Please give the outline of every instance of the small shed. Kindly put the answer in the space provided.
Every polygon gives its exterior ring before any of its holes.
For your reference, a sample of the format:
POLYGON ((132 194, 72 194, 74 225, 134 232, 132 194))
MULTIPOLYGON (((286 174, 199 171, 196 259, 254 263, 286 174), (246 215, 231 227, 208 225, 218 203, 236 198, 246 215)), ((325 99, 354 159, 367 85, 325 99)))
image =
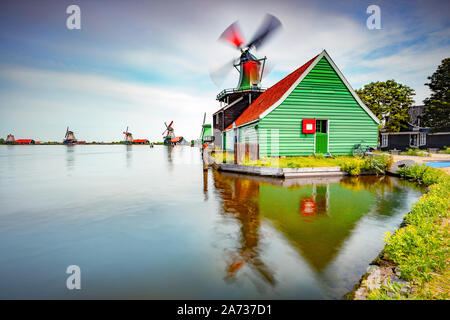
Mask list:
POLYGON ((35 144, 35 141, 32 139, 17 139, 16 141, 15 139, 15 144, 35 144))
POLYGON ((255 143, 259 145, 259 156, 300 156, 318 153, 330 153, 334 155, 351 155, 353 146, 363 141, 363 145, 377 146, 378 126, 379 120, 363 103, 325 50, 319 54, 264 92, 224 131, 224 148, 230 151, 234 149, 235 143, 255 143))
POLYGON ((136 139, 131 142, 134 144, 148 144, 149 142, 149 140, 145 139, 136 139))

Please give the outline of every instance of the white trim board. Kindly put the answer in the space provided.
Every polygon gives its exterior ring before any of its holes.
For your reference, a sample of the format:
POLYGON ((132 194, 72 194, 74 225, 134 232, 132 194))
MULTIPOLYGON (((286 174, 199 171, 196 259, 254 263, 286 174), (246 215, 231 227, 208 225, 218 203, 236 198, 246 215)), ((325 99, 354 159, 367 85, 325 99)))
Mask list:
POLYGON ((328 61, 334 70, 338 75, 357 102, 376 123, 380 125, 380 121, 361 100, 340 71, 326 51, 327 50, 323 50, 303 73, 285 93, 280 99, 265 111, 259 115, 259 119, 262 119, 279 106, 292 92, 317 64, 324 56, 328 61))

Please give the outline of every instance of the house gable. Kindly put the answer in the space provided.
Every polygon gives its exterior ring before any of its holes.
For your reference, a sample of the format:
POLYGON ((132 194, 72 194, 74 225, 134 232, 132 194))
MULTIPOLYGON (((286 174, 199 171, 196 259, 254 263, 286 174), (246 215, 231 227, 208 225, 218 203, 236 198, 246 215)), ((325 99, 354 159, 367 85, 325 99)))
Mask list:
MULTIPOLYGON (((323 52, 311 60, 306 64, 304 66, 308 64, 308 66, 305 70, 291 86, 289 89, 287 89, 280 99, 274 103, 267 109, 260 113, 259 118, 263 118, 267 115, 282 103, 298 86, 308 75, 316 66, 320 62, 327 61, 330 67, 342 82, 358 104, 377 124, 380 124, 380 121, 362 101, 353 89, 342 73, 328 54, 324 49, 323 52)), ((327 70, 330 72, 332 70, 327 70)))
MULTIPOLYGON (((328 120, 329 142, 328 140, 329 150, 332 154, 350 154, 353 146, 363 140, 369 145, 376 146, 377 142, 378 119, 367 108, 361 101, 324 50, 311 65, 308 71, 304 73, 279 101, 260 115, 259 127, 260 133, 268 136, 276 129, 280 145, 273 151, 282 155, 307 155, 313 153, 315 149, 315 134, 302 134, 301 129, 301 119, 321 119, 328 120)), ((271 144, 268 138, 261 140, 260 150, 263 156, 273 154, 271 144)))

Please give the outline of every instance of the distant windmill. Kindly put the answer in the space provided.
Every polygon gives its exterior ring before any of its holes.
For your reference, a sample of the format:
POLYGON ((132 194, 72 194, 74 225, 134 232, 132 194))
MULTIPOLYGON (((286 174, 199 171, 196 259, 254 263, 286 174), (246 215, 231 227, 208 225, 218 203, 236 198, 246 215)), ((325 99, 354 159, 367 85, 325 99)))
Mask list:
POLYGON ((173 121, 172 120, 168 126, 166 122, 164 122, 166 129, 162 134, 164 137, 164 144, 169 145, 180 143, 183 141, 183 137, 182 136, 178 137, 175 137, 173 125, 173 121), (166 133, 167 131, 167 135, 166 133))
POLYGON ((132 133, 130 132, 128 132, 128 125, 127 128, 125 132, 122 133, 125 135, 125 144, 132 144, 133 140, 132 133))
POLYGON ((10 134, 7 136, 6 143, 9 144, 13 144, 15 142, 15 138, 14 135, 10 134))
POLYGON ((211 124, 205 124, 206 117, 206 113, 205 111, 203 121, 200 138, 202 144, 211 142, 215 139, 212 136, 211 124))
POLYGON ((62 142, 65 144, 72 144, 77 142, 77 141, 74 135, 73 131, 69 131, 69 127, 67 127, 65 136, 65 140, 62 142))
POLYGON ((173 121, 172 120, 168 126, 166 122, 164 122, 166 129, 162 134, 164 137, 164 144, 171 144, 171 139, 175 137, 174 132, 174 130, 172 126, 173 125, 173 121))

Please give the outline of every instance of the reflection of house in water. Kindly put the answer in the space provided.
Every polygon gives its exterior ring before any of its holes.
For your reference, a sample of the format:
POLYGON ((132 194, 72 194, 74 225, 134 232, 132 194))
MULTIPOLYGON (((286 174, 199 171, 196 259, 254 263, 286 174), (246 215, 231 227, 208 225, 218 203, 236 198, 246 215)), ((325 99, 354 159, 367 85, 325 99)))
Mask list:
MULTIPOLYGON (((260 184, 260 213, 266 218, 272 221, 274 226, 283 233, 286 238, 300 251, 302 255, 316 271, 321 271, 333 260, 343 242, 350 234, 359 219, 365 214, 369 212, 375 201, 375 195, 365 189, 356 193, 336 183, 329 183, 325 185, 323 181, 319 181, 315 184, 292 186, 287 188, 269 184, 260 184), (306 207, 305 202, 309 203, 306 207)), ((315 183, 310 179, 307 183, 315 183)))
MULTIPOLYGON (((383 203, 382 199, 384 191, 392 191, 392 186, 388 177, 372 177, 368 179, 348 178, 291 179, 287 180, 264 178, 214 172, 214 179, 215 187, 223 200, 222 207, 225 214, 233 215, 241 223, 241 247, 237 250, 238 254, 233 263, 229 264, 228 275, 233 276, 245 263, 260 267, 260 257, 263 249, 259 244, 261 236, 260 224, 262 219, 268 219, 275 228, 299 251, 301 255, 316 271, 321 272, 336 256, 344 242, 351 234, 358 221, 365 215, 373 210, 377 211, 377 206, 383 203)), ((273 282, 272 273, 269 273, 268 281, 273 282)))
POLYGON ((214 170, 214 184, 216 191, 218 191, 222 200, 222 206, 223 214, 233 216, 240 224, 240 241, 239 245, 233 248, 227 263, 226 280, 233 280, 241 269, 246 266, 254 270, 266 282, 273 284, 275 283, 273 271, 268 268, 261 259, 260 254, 261 250, 260 245, 260 227, 261 223, 259 213, 259 207, 258 203, 259 195, 259 181, 251 180, 244 178, 236 178, 233 176, 222 175, 214 170))

